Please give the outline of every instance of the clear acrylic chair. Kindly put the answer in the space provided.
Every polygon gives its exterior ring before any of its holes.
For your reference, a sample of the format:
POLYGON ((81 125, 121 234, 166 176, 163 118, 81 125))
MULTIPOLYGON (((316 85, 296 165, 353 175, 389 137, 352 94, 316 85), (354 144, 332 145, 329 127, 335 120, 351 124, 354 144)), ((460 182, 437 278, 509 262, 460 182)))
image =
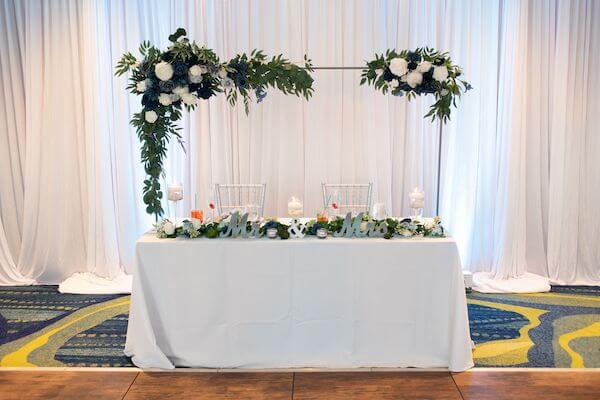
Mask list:
POLYGON ((335 202, 338 208, 331 211, 338 215, 344 215, 351 211, 354 215, 360 212, 367 212, 371 209, 372 195, 372 182, 363 184, 334 184, 322 183, 323 199, 325 209, 330 209, 335 202))
POLYGON ((266 184, 215 184, 215 195, 217 208, 219 215, 231 213, 237 211, 241 213, 248 212, 250 219, 263 216, 266 187, 266 184))

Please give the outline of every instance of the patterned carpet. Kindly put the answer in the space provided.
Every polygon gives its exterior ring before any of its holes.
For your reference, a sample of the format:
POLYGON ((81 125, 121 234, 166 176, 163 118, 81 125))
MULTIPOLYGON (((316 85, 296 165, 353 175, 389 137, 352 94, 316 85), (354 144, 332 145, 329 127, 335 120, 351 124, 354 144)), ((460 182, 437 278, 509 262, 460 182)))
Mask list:
MULTIPOLYGON (((471 335, 476 344, 474 355, 476 367, 600 367, 600 288, 582 287, 553 287, 551 293, 519 295, 497 295, 474 293, 468 294, 471 335)), ((123 355, 130 297, 110 295, 67 295, 58 293, 55 286, 36 286, 32 287, 0 287, 0 366, 89 366, 132 366, 131 361, 123 355)))

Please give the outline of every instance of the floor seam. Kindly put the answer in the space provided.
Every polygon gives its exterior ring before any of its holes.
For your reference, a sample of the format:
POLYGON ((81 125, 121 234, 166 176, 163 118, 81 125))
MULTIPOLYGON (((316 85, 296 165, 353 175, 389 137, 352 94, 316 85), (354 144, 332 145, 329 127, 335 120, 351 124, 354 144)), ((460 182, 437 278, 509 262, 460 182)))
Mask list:
POLYGON ((296 372, 294 372, 292 378, 292 382, 291 395, 291 399, 294 400, 294 398, 295 392, 294 394, 295 388, 295 380, 296 372))
POLYGON ((454 384, 457 389, 462 400, 465 400, 465 398, 459 386, 456 382, 452 373, 450 371, 449 373, 454 384))
POLYGON ((138 375, 139 377, 140 372, 139 371, 131 382, 125 393, 121 399, 121 400, 125 400, 125 399, 131 388, 137 379, 138 375))

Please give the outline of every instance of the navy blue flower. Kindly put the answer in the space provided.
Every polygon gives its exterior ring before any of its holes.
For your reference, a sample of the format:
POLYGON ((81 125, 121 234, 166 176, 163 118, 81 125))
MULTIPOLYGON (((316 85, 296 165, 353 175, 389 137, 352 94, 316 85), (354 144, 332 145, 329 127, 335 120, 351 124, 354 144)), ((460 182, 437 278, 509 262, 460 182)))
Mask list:
POLYGON ((431 81, 433 78, 433 73, 434 69, 432 68, 430 68, 428 72, 423 73, 423 82, 431 81))
POLYGON ((418 65, 417 62, 409 62, 408 65, 408 69, 410 70, 414 70, 416 69, 418 65))
POLYGON ((204 99, 208 99, 214 95, 215 93, 214 88, 209 82, 205 81, 203 81, 203 82, 197 90, 197 93, 200 98, 204 99))
POLYGON ((229 67, 235 70, 236 72, 244 74, 246 73, 248 69, 248 65, 246 61, 242 60, 238 60, 240 61, 233 61, 229 63, 229 67))
POLYGON ((267 222, 266 222, 264 226, 265 230, 267 229, 276 228, 278 227, 278 223, 276 221, 270 220, 267 222))
POLYGON ((164 61, 171 62, 173 60, 174 56, 174 54, 168 51, 164 53, 163 53, 161 57, 162 60, 164 61))
POLYGON ((248 81, 245 75, 240 73, 239 73, 235 76, 234 80, 236 84, 239 88, 247 88, 248 86, 248 81))
POLYGON ((174 89, 175 85, 172 81, 160 81, 159 83, 159 87, 162 92, 170 92, 174 89))
POLYGON ((389 68, 386 68, 383 73, 383 79, 387 82, 388 82, 394 79, 395 77, 392 73, 389 68))
POLYGON ((174 75, 179 77, 184 76, 187 74, 187 67, 185 63, 182 61, 178 60, 174 62, 173 62, 172 66, 173 66, 174 75))
POLYGON ((444 58, 440 58, 436 60, 432 63, 435 65, 438 66, 444 65, 446 60, 444 58))
POLYGON ((154 80, 156 78, 156 74, 155 73, 154 68, 150 68, 150 69, 146 71, 146 78, 154 80))
POLYGON ((158 107, 159 105, 157 98, 150 93, 151 92, 146 92, 142 97, 142 98, 141 102, 145 109, 154 109, 158 107))
POLYGON ((422 59, 420 54, 416 52, 409 52, 408 55, 408 59, 410 62, 417 63, 421 61, 421 59, 422 59))

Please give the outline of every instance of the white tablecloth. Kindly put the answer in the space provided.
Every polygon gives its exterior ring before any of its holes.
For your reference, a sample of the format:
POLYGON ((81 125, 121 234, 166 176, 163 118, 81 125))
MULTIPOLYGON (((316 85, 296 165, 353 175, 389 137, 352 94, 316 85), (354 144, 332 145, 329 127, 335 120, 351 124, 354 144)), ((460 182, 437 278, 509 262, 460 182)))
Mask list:
POLYGON ((472 368, 471 344, 463 279, 456 244, 451 238, 418 240, 345 238, 272 240, 266 239, 160 239, 145 234, 137 243, 137 261, 125 351, 139 367, 172 368, 176 366, 220 368, 351 367, 447 367, 454 372, 472 368))

